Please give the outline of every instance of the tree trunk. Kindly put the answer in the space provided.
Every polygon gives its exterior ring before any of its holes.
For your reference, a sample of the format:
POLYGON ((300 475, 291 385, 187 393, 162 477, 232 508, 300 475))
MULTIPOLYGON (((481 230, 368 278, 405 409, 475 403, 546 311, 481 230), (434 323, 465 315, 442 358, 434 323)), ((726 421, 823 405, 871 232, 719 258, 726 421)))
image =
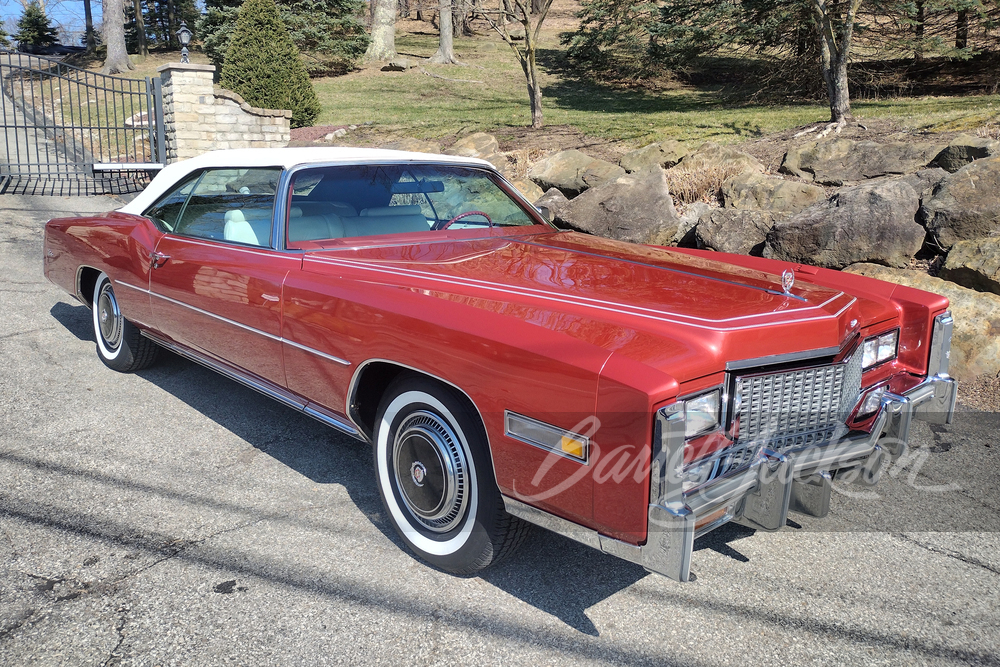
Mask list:
POLYGON ((84 0, 85 26, 86 50, 87 54, 93 54, 96 50, 96 40, 93 23, 91 0, 84 0))
POLYGON ((531 0, 531 7, 530 11, 532 15, 536 15, 541 11, 543 4, 543 0, 531 0))
POLYGON ((531 16, 531 0, 498 0, 498 10, 491 13, 496 16, 496 20, 492 19, 489 12, 485 16, 493 28, 503 39, 516 55, 524 73, 528 95, 533 129, 541 129, 543 125, 542 94, 536 57, 541 27, 554 0, 543 0, 533 26, 531 16), (506 26, 510 22, 519 22, 524 30, 523 48, 512 38, 506 26))
POLYGON ((536 76, 531 78, 528 84, 529 103, 533 129, 541 129, 543 126, 542 94, 536 71, 536 76))
POLYGON ((831 113, 831 122, 841 126, 854 118, 851 111, 847 68, 856 16, 862 0, 851 0, 845 16, 839 14, 835 16, 827 0, 812 0, 820 50, 820 62, 821 72, 827 87, 831 113))
POLYGON ((144 19, 140 0, 132 0, 135 15, 137 43, 138 49, 138 54, 143 57, 148 57, 149 53, 147 43, 144 19))
POLYGON ((836 122, 842 124, 853 119, 850 103, 850 98, 846 60, 842 64, 838 63, 829 90, 830 98, 831 122, 836 122))
POLYGON ((102 73, 107 74, 114 74, 121 73, 134 69, 129 59, 125 42, 124 17, 124 0, 103 0, 102 5, 103 40, 107 49, 107 54, 102 73))
POLYGON ((410 0, 399 0, 399 15, 400 17, 409 19, 411 15, 410 0))
POLYGON ((363 60, 370 62, 389 60, 396 56, 394 35, 397 7, 397 0, 372 0, 374 7, 373 21, 371 32, 371 40, 363 60))
POLYGON ((168 44, 174 44, 175 42, 179 45, 175 32, 179 27, 176 21, 174 0, 167 0, 167 22, 168 44))
POLYGON ((916 13, 914 30, 915 38, 915 60, 922 60, 924 53, 924 43, 926 16, 925 0, 916 0, 916 13))
POLYGON ((439 49, 429 58, 428 62, 438 64, 453 64, 457 63, 454 52, 453 45, 453 35, 452 6, 448 0, 444 0, 439 7, 439 49))
POLYGON ((969 23, 968 11, 963 9, 957 12, 955 49, 965 49, 968 45, 969 23))

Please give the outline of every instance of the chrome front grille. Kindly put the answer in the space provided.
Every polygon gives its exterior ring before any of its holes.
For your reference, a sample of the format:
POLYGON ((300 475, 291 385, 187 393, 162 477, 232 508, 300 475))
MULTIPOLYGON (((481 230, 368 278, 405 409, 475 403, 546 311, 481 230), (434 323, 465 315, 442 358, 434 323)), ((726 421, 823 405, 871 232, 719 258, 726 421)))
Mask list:
POLYGON ((846 430, 845 422, 859 397, 861 386, 861 353, 855 353, 852 358, 842 363, 767 374, 740 375, 736 380, 736 391, 741 401, 739 412, 739 441, 745 445, 752 443, 765 446, 780 452, 804 447, 833 439, 846 430))

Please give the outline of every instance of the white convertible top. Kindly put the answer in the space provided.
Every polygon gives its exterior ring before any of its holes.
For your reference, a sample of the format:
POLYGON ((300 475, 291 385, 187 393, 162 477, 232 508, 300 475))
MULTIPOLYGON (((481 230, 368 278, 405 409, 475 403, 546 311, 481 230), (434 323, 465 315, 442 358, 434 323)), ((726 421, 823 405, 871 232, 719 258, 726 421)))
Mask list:
POLYGON ((491 167, 487 161, 474 158, 380 149, 337 147, 303 147, 293 148, 238 149, 211 151, 190 159, 171 164, 162 169, 147 187, 129 203, 117 210, 126 213, 139 215, 187 174, 198 169, 209 167, 281 167, 287 169, 301 164, 324 163, 365 164, 376 162, 432 162, 491 167))

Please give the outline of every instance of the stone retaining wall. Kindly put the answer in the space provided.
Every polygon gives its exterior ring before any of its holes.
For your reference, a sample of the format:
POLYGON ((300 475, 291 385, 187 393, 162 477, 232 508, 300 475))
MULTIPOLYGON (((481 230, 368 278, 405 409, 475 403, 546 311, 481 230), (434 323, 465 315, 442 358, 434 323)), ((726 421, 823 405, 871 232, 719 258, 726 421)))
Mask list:
POLYGON ((158 68, 162 84, 167 163, 193 157, 210 150, 234 148, 285 147, 290 139, 291 111, 262 109, 250 106, 237 94, 213 85, 215 67, 211 65, 171 63, 158 68))

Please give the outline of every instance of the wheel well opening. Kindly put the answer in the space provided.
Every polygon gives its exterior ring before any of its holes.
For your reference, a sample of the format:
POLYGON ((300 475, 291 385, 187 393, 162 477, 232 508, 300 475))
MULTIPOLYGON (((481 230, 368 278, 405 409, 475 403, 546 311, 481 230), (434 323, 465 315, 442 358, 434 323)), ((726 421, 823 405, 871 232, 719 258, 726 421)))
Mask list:
POLYGON ((381 362, 372 362, 363 369, 355 387, 350 408, 353 417, 356 422, 369 437, 373 435, 377 410, 382 397, 391 382, 406 369, 389 363, 381 362))
POLYGON ((101 272, 99 270, 89 267, 81 267, 78 274, 77 283, 77 295, 81 302, 90 307, 93 297, 93 295, 97 280, 101 272))
POLYGON ((377 412, 381 400, 389 386, 398 376, 404 373, 424 377, 440 385, 447 390, 454 391, 455 395, 467 406, 472 413, 479 414, 475 406, 464 392, 455 390, 451 385, 423 372, 389 362, 372 362, 363 368, 357 381, 351 401, 351 416, 369 438, 373 437, 377 412))

